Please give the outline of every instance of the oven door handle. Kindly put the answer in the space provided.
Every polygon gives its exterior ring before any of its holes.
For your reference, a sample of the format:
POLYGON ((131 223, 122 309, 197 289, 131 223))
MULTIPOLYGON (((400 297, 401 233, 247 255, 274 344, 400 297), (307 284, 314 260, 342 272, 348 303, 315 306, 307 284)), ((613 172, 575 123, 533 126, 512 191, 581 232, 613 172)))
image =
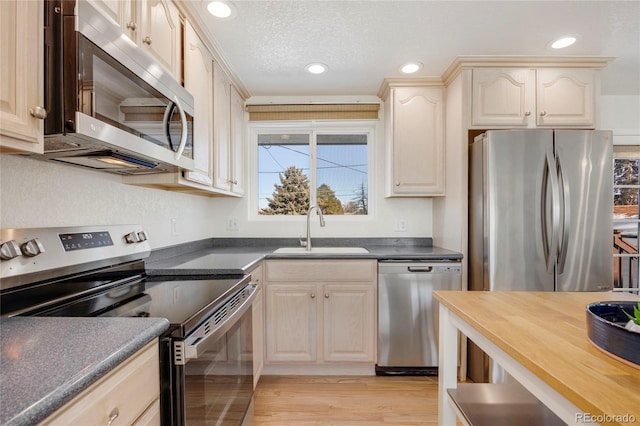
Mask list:
POLYGON ((252 306, 254 300, 257 295, 257 285, 250 284, 244 289, 248 289, 251 293, 233 310, 234 311, 221 322, 215 325, 215 315, 210 318, 183 341, 174 341, 174 361, 176 365, 185 365, 189 360, 196 359, 203 354, 202 348, 205 348, 210 340, 216 340, 224 335, 252 306))

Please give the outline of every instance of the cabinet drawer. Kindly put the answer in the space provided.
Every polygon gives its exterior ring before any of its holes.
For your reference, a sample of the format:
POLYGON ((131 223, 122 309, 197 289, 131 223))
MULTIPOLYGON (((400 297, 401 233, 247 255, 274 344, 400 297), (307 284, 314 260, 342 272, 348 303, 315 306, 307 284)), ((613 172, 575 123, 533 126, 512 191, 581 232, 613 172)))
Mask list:
POLYGON ((268 282, 342 282, 375 281, 377 272, 377 262, 374 260, 285 260, 281 261, 277 260, 272 260, 265 263, 265 280, 268 282))
POLYGON ((160 426, 161 422, 161 418, 160 405, 159 399, 156 399, 152 404, 135 422, 132 426, 160 426))
POLYGON ((160 387, 159 382, 159 357, 157 340, 154 340, 111 372, 92 385, 44 421, 41 425, 108 425, 110 416, 116 408, 119 416, 111 423, 115 426, 133 424, 159 396, 160 387))

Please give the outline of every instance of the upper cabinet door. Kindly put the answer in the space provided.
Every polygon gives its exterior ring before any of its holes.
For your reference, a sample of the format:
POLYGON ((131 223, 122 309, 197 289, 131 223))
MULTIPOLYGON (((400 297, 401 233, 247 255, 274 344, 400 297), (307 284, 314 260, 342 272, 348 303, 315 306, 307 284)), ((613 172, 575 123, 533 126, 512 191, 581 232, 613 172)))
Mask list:
POLYGON ((2 2, 0 13, 0 148, 1 152, 43 152, 43 120, 46 114, 43 108, 43 3, 39 1, 10 0, 2 2))
POLYGON ((542 126, 593 126, 595 122, 596 71, 592 69, 538 69, 537 74, 537 125, 542 126))
POLYGON ((213 149, 214 164, 213 187, 227 191, 231 191, 230 164, 229 160, 231 151, 230 136, 230 131, 231 85, 229 80, 221 68, 214 61, 213 90, 213 149))
POLYGON ((534 116, 535 112, 535 70, 525 69, 480 69, 473 70, 472 93, 472 126, 490 126, 494 125, 520 127, 535 126, 534 116))
POLYGON ((121 29, 122 33, 127 36, 135 43, 143 48, 153 56, 155 60, 175 77, 179 82, 182 78, 181 55, 182 33, 182 23, 179 12, 172 0, 87 0, 101 13, 121 29))
POLYGON ((182 37, 181 22, 179 13, 173 2, 166 0, 140 0, 140 28, 137 29, 138 37, 137 43, 144 48, 163 66, 172 73, 177 80, 181 82, 181 49, 182 37))
POLYGON ((209 186, 213 184, 213 167, 212 160, 213 138, 212 119, 213 103, 213 58, 208 50, 189 23, 185 24, 185 46, 184 50, 185 62, 185 88, 193 95, 195 115, 194 120, 194 154, 195 170, 184 174, 186 179, 209 186))
POLYGON ((388 196, 435 196, 444 195, 444 88, 437 86, 427 86, 425 87, 396 87, 391 90, 392 108, 391 130, 392 156, 391 173, 392 179, 388 196))
POLYGON ((134 0, 86 0, 105 16, 111 20, 114 24, 118 25, 123 33, 128 36, 131 40, 136 41, 136 31, 139 25, 138 18, 134 5, 134 0))
POLYGON ((245 101, 239 93, 236 88, 232 86, 231 89, 230 125, 231 165, 231 188, 234 193, 240 195, 244 194, 244 164, 245 160, 244 156, 245 132, 245 101))

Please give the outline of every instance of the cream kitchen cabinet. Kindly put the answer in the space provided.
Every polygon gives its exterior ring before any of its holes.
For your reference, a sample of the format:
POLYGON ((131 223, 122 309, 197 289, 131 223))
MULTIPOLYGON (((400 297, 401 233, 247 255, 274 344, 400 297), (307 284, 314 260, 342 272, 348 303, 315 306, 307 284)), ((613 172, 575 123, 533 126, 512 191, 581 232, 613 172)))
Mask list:
POLYGON ((213 183, 213 164, 212 157, 213 135, 213 123, 212 119, 213 107, 213 57, 188 21, 185 25, 185 40, 184 53, 185 59, 184 82, 185 88, 194 96, 194 153, 195 171, 184 171, 184 179, 210 187, 213 183))
POLYGON ((178 81, 182 81, 182 25, 179 11, 171 0, 89 0, 100 12, 121 28, 122 32, 151 55, 161 65, 175 77, 178 81))
POLYGON ((445 179, 444 108, 444 89, 441 85, 425 84, 406 85, 398 79, 390 82, 383 98, 385 102, 385 118, 387 149, 387 181, 386 196, 391 197, 440 196, 445 195, 445 179))
POLYGON ((227 191, 231 194, 243 195, 243 161, 244 129, 245 123, 244 100, 232 84, 227 76, 218 64, 214 62, 213 83, 213 166, 214 170, 213 179, 213 187, 223 191, 227 191))
POLYGON ((595 127, 597 106, 598 74, 596 70, 585 68, 542 68, 538 69, 524 68, 512 68, 492 69, 473 69, 472 80, 472 126, 481 127, 583 127, 590 128, 595 127))
POLYGON ((246 122, 245 101, 235 87, 231 85, 230 112, 230 153, 229 164, 230 170, 231 190, 234 194, 243 195, 245 190, 243 174, 245 161, 245 134, 246 122))
POLYGON ((376 289, 376 260, 271 260, 266 262, 265 277, 266 303, 266 363, 298 363, 315 364, 338 363, 368 363, 373 365, 375 361, 376 289))
POLYGON ((85 390, 42 422, 41 426, 66 425, 130 424, 135 425, 160 425, 160 412, 159 399, 160 395, 158 342, 156 338, 112 371, 85 390))
POLYGON ((43 152, 43 120, 46 115, 44 108, 43 75, 43 2, 37 1, 10 0, 2 2, 0 13, 0 152, 43 152))
MULTIPOLYGON (((185 34, 185 87, 193 94, 195 104, 194 155, 196 170, 183 172, 183 176, 178 176, 179 183, 188 187, 192 187, 192 191, 207 195, 222 195, 241 196, 244 192, 243 180, 244 148, 244 131, 245 123, 244 100, 194 31, 187 22, 185 34)), ((177 190, 190 190, 184 187, 177 190)))

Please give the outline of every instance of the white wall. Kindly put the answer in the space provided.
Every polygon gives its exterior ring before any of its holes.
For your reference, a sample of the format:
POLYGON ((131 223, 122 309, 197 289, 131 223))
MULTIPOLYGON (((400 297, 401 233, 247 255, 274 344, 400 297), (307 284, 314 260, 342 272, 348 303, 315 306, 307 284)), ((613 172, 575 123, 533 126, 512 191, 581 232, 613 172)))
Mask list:
POLYGON ((614 138, 614 144, 635 145, 640 145, 640 96, 625 95, 607 95, 601 97, 600 128, 607 130, 613 130, 614 138))
POLYGON ((115 224, 141 224, 148 233, 151 245, 155 248, 212 237, 215 219, 212 215, 214 200, 209 198, 131 186, 123 184, 120 176, 40 161, 15 155, 0 155, 0 228, 13 228, 115 224), (171 233, 171 218, 177 221, 177 236, 171 233))
MULTIPOLYGON (((318 219, 314 217, 312 221, 312 236, 321 238, 325 237, 430 237, 432 230, 432 203, 430 199, 386 199, 378 197, 369 203, 376 203, 376 214, 369 218, 355 217, 325 216, 326 227, 320 228, 318 219), (395 231, 396 219, 406 220, 407 226, 406 232, 395 231)), ((261 218, 254 220, 248 218, 248 198, 239 199, 216 199, 215 213, 217 219, 213 225, 213 234, 220 237, 304 237, 306 233, 306 217, 261 218), (238 231, 228 230, 225 223, 229 219, 238 219, 238 231)))

